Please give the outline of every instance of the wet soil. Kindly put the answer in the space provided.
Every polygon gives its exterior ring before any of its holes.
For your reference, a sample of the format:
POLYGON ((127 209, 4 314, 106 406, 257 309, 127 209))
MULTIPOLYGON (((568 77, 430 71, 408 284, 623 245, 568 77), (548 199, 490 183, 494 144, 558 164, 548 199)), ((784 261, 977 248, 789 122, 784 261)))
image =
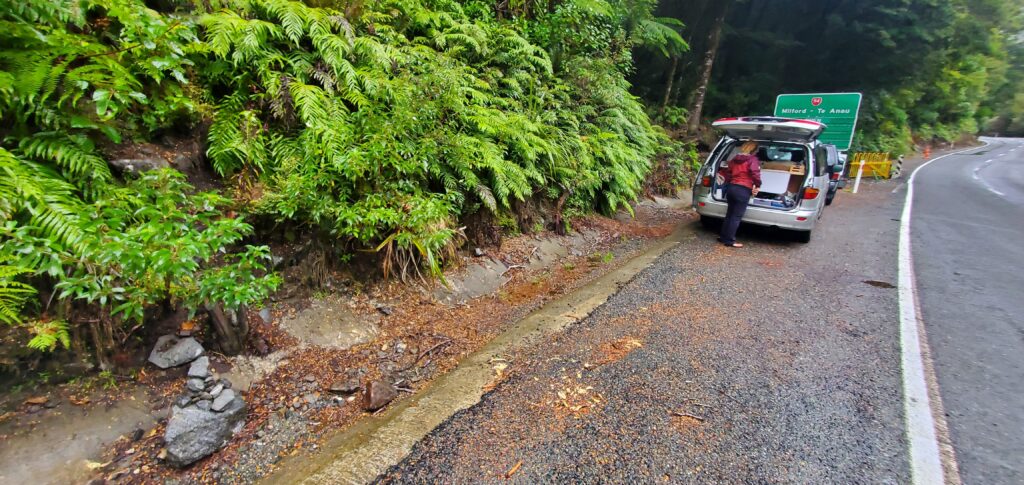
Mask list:
MULTIPOLYGON (((395 407, 501 333, 505 328, 539 306, 610 271, 654 241, 666 236, 682 221, 693 219, 687 210, 649 201, 639 205, 636 218, 618 220, 593 216, 572 222, 577 235, 585 234, 583 241, 564 251, 552 245, 553 233, 506 238, 501 247, 488 250, 488 256, 506 266, 503 282, 493 291, 449 302, 433 295, 437 286, 400 284, 394 281, 365 285, 354 284, 335 292, 288 299, 271 305, 271 322, 254 330, 270 343, 269 355, 228 358, 213 352, 211 360, 214 370, 237 381, 250 408, 246 426, 222 452, 180 471, 167 468, 158 460, 165 421, 158 421, 137 441, 125 435, 93 460, 98 466, 91 476, 113 483, 252 483, 275 469, 280 459, 300 454, 315 454, 326 436, 366 418, 355 397, 329 392, 332 383, 356 378, 361 384, 378 379, 392 382, 402 391, 395 407), (359 338, 340 338, 335 326, 324 323, 328 321, 361 323, 359 338)), ((164 409, 184 387, 184 372, 144 374, 138 384, 152 391, 150 410, 164 409)), ((45 460, 33 460, 37 468, 60 464, 45 460)), ((464 267, 480 258, 466 253, 464 267)), ((451 277, 458 280, 458 270, 451 277)))

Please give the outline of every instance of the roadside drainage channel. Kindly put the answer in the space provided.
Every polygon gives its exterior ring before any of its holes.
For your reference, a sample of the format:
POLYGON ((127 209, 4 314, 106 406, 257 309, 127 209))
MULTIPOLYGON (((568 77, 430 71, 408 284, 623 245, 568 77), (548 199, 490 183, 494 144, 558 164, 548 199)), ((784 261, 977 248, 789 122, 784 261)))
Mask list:
POLYGON ((453 370, 437 379, 425 389, 381 414, 364 419, 327 441, 318 454, 297 456, 283 462, 282 467, 261 482, 269 484, 368 483, 409 454, 416 443, 453 415, 478 403, 485 393, 484 388, 494 380, 492 360, 509 354, 540 339, 544 335, 560 331, 588 316, 667 251, 682 242, 697 238, 692 224, 684 224, 667 237, 611 272, 584 286, 545 305, 518 322, 478 351, 469 356, 453 370))

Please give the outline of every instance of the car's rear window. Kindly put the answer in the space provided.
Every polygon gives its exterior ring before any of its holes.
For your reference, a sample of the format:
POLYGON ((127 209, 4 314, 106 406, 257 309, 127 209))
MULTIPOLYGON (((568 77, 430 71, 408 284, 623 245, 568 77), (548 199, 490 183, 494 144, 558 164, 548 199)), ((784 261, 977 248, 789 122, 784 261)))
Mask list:
MULTIPOLYGON (((758 142, 759 146, 755 153, 761 162, 789 162, 806 166, 808 158, 808 152, 807 148, 801 145, 781 142, 758 142)), ((727 162, 739 154, 740 148, 744 142, 734 141, 725 150, 721 150, 724 156, 718 160, 720 166, 727 166, 727 162)))

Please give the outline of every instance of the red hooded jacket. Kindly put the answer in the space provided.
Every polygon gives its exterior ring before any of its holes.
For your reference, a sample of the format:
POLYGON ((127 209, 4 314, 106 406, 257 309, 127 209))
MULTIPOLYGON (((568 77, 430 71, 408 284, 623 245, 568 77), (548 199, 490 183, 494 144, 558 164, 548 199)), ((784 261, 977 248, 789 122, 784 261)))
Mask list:
POLYGON ((727 184, 735 184, 744 186, 748 188, 760 187, 762 183, 761 176, 760 161, 755 155, 741 154, 736 156, 728 163, 728 167, 722 169, 721 172, 727 184))

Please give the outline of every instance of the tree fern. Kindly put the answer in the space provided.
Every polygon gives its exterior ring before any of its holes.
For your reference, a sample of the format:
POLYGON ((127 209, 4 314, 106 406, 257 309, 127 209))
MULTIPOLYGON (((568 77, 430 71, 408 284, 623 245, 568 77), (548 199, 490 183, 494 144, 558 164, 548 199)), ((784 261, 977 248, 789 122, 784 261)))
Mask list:
POLYGON ((22 308, 28 300, 36 294, 36 290, 31 286, 16 280, 17 277, 31 273, 31 269, 10 265, 0 260, 0 322, 12 325, 22 323, 21 313, 22 308))

